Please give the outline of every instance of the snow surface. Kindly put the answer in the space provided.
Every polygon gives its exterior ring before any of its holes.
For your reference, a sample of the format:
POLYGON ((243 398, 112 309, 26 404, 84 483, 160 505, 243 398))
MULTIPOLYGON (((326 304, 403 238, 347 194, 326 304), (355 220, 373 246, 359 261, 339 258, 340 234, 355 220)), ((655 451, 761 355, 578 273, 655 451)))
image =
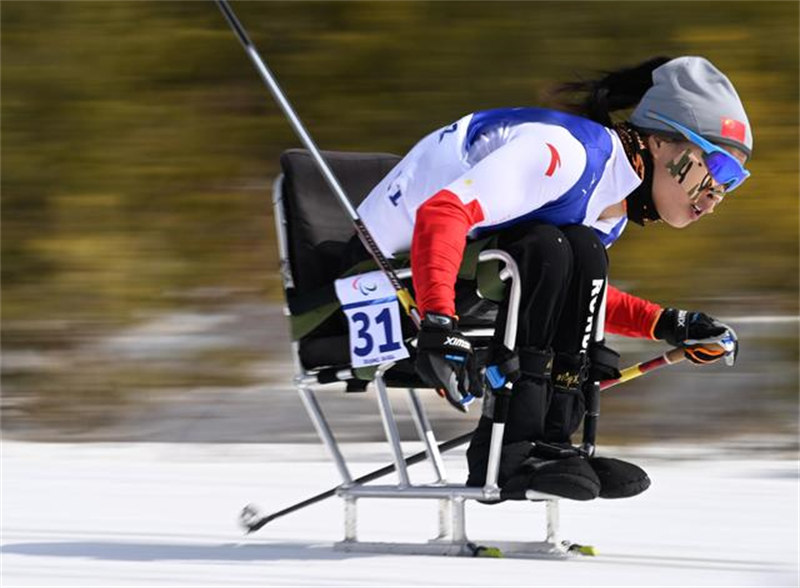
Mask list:
MULTIPOLYGON (((718 459, 662 459, 668 454, 651 450, 638 461, 650 474, 654 486, 641 496, 628 500, 561 503, 561 536, 598 547, 599 556, 557 561, 356 554, 333 551, 332 544, 343 536, 342 502, 335 497, 271 523, 255 534, 244 538, 235 521, 242 506, 253 501, 270 513, 337 484, 337 472, 320 447, 311 445, 175 444, 47 444, 6 441, 2 447, 2 586, 402 586, 798 586, 798 468, 794 460, 718 459)), ((362 500, 359 504, 361 540, 423 541, 435 535, 435 503, 415 500, 362 500)), ((467 522, 470 537, 480 540, 540 540, 544 533, 544 506, 517 502, 493 506, 468 503, 467 522)), ((354 477, 389 463, 388 454, 377 444, 344 445, 354 477)), ((463 449, 444 456, 452 481, 465 479, 463 449)), ((430 467, 422 464, 411 468, 412 481, 430 481, 430 467)), ((419 449, 410 443, 408 453, 419 449)))

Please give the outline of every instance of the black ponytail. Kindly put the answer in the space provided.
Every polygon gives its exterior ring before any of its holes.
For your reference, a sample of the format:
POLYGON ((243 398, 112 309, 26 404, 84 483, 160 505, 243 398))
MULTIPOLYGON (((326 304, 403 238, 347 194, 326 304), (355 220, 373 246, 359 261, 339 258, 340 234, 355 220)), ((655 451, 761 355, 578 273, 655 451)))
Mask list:
POLYGON ((585 97, 581 100, 564 104, 569 110, 606 126, 612 126, 611 113, 633 107, 640 101, 644 94, 652 85, 652 71, 672 59, 668 57, 659 56, 632 67, 625 68, 614 71, 600 72, 605 75, 598 79, 564 83, 555 89, 555 94, 586 93, 585 97))

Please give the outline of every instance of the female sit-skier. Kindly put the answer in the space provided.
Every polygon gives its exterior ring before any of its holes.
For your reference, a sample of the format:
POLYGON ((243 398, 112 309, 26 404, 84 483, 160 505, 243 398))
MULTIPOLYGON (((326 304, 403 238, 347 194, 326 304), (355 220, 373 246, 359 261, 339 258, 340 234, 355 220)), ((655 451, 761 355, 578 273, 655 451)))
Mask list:
MULTIPOLYGON (((416 300, 423 319, 418 341, 416 370, 431 386, 447 390, 455 373, 459 390, 448 390, 451 396, 468 398, 471 346, 458 330, 456 280, 466 242, 496 234, 494 246, 510 253, 519 267, 522 289, 516 349, 507 349, 501 344, 507 304, 500 305, 492 358, 514 382, 504 437, 499 481, 506 497, 520 496, 527 488, 579 500, 631 496, 650 486, 643 470, 619 460, 590 457, 571 450, 570 439, 585 414, 584 389, 593 381, 617 374, 613 352, 594 341, 595 315, 608 267, 606 249, 621 236, 629 220, 641 225, 660 221, 681 229, 709 214, 750 175, 744 166, 752 151, 752 133, 742 104, 730 80, 705 58, 688 56, 674 59, 656 58, 636 66, 612 72, 597 80, 567 84, 561 90, 587 92, 578 115, 540 108, 498 109, 472 113, 424 137, 370 193, 357 210, 385 256, 410 251, 416 300), (634 108, 627 122, 612 123, 610 112, 634 108)), ((728 327, 704 313, 660 306, 608 286, 605 331, 684 345, 687 358, 696 363, 715 362, 724 354, 702 343, 728 332, 728 327)), ((492 422, 485 410, 468 449, 469 485, 484 484, 492 422)), ((353 239, 349 260, 367 256, 359 240, 353 239)))

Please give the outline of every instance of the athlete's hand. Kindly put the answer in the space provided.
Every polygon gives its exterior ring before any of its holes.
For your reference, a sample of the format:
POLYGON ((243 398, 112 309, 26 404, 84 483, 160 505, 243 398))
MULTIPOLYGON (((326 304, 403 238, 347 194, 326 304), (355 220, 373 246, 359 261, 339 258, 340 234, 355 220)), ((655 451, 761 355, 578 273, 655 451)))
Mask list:
POLYGON ((418 373, 429 385, 435 388, 458 410, 466 413, 466 406, 474 400, 476 382, 470 381, 475 379, 474 374, 470 375, 473 356, 472 344, 457 330, 457 319, 446 315, 429 312, 425 316, 418 336, 417 355, 415 366, 418 373))
POLYGON ((670 345, 683 347, 687 359, 697 364, 705 364, 714 362, 724 357, 728 365, 733 365, 738 353, 738 340, 732 328, 702 312, 681 310, 671 308, 667 308, 662 311, 654 329, 655 338, 667 341, 670 345))

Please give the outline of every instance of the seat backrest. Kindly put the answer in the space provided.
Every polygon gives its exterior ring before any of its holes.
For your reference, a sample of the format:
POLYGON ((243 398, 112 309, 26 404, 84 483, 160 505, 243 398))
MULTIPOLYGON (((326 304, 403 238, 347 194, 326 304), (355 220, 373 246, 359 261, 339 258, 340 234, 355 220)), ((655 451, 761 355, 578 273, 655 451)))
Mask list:
MULTIPOLYGON (((304 149, 292 149, 284 152, 280 160, 282 171, 284 176, 282 190, 284 216, 286 220, 288 256, 296 293, 308 292, 330 283, 330 259, 320 252, 321 243, 346 243, 355 233, 352 223, 324 179, 310 153, 304 149)), ((356 153, 324 151, 323 156, 353 205, 357 206, 400 159, 397 155, 377 153, 356 153)))

